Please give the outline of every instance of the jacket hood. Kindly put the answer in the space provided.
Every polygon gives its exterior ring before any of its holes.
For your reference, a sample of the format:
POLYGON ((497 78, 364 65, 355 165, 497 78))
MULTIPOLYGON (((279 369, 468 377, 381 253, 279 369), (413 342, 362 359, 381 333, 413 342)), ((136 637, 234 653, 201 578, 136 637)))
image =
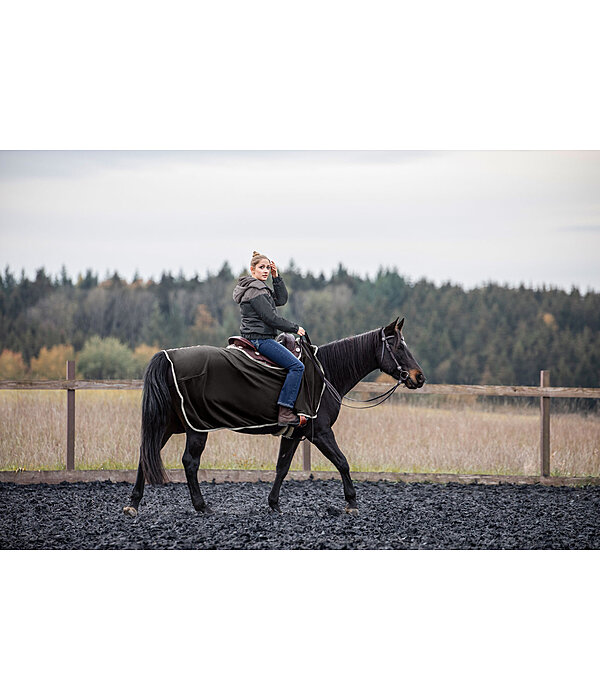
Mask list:
POLYGON ((233 300, 239 304, 243 301, 247 301, 257 296, 268 292, 268 286, 263 282, 254 278, 250 275, 239 277, 236 287, 235 286, 233 293, 233 300))

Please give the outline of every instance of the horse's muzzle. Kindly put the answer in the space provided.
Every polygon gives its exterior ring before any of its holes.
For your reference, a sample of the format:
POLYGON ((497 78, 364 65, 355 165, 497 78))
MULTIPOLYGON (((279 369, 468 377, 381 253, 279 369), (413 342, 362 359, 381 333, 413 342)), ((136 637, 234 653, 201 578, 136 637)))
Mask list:
POLYGON ((422 372, 418 370, 410 370, 409 375, 405 381, 405 385, 407 388, 412 390, 420 388, 425 384, 426 379, 422 372))

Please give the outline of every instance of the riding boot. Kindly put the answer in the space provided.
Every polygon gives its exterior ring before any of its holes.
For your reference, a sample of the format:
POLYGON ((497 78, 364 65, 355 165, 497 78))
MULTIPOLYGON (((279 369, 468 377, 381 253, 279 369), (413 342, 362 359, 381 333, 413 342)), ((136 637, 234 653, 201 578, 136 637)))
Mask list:
POLYGON ((307 419, 302 416, 300 418, 293 410, 285 406, 279 405, 278 425, 283 426, 301 426, 305 424, 307 419))

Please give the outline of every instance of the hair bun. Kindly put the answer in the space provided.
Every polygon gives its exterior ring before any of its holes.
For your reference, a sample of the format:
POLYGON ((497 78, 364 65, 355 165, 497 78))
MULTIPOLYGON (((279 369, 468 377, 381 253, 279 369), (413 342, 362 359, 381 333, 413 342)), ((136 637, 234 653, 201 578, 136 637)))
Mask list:
POLYGON ((259 261, 263 259, 269 260, 269 258, 265 255, 261 254, 256 251, 253 251, 253 253, 250 264, 251 269, 255 268, 259 261))
POLYGON ((260 253, 258 251, 254 250, 252 254, 252 258, 253 257, 260 255, 260 253))

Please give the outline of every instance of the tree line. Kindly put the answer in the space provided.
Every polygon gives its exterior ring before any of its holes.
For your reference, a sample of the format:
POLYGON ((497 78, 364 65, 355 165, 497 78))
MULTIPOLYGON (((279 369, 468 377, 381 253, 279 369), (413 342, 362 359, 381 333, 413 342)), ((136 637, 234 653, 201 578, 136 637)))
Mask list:
MULTIPOLYGON (((381 269, 374 277, 360 277, 341 266, 328 276, 299 271, 292 262, 281 272, 290 293, 289 303, 279 311, 283 316, 304 326, 316 345, 383 326, 399 315, 406 318, 405 337, 431 383, 537 385, 541 368, 552 370, 552 384, 567 386, 598 386, 600 381, 600 293, 571 289, 512 287, 492 283, 469 290, 452 283, 437 285, 427 280, 410 281, 395 269, 381 269)), ((76 356, 80 375, 87 378, 139 378, 150 356, 158 349, 200 344, 225 345, 229 336, 239 333, 239 308, 231 298, 237 277, 226 262, 218 272, 189 278, 164 272, 158 280, 143 280, 137 275, 130 283, 115 273, 102 280, 90 269, 73 281, 64 270, 55 278, 40 269, 31 280, 6 268, 0 276, 0 378, 27 376, 45 378, 64 377, 64 360, 76 356)))

